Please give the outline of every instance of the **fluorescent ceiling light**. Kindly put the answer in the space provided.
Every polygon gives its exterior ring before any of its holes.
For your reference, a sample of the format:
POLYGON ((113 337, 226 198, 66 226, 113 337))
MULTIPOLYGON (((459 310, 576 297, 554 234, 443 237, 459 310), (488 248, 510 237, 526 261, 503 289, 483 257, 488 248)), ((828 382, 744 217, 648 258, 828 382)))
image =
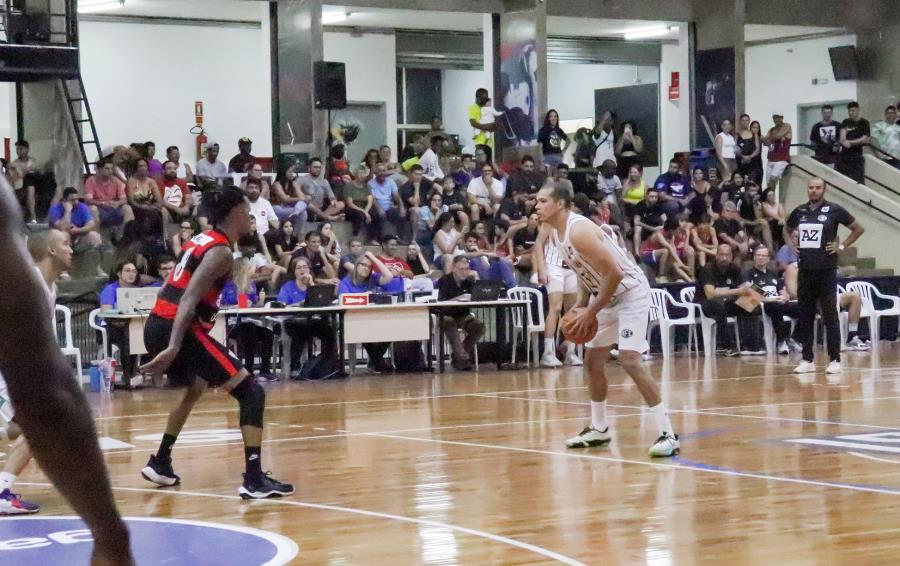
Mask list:
POLYGON ((125 0, 78 0, 78 13, 90 13, 114 10, 122 8, 124 6, 125 0))
POLYGON ((340 23, 344 21, 349 17, 349 13, 345 11, 331 11, 327 12, 323 12, 321 19, 323 25, 328 25, 340 23))
POLYGON ((639 29, 623 33, 626 40, 633 40, 660 37, 667 35, 671 32, 678 30, 677 26, 660 26, 656 27, 639 29))

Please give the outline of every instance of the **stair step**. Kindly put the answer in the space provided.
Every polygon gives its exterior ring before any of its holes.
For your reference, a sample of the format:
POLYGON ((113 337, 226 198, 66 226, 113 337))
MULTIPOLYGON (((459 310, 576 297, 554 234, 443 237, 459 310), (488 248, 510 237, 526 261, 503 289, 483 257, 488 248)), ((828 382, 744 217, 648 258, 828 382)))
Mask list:
POLYGON ((858 249, 855 247, 851 247, 839 252, 838 257, 838 262, 840 266, 848 265, 852 265, 854 261, 858 256, 858 249))
POLYGON ((851 263, 856 266, 858 270, 865 269, 876 269, 876 258, 872 257, 859 257, 851 263))
POLYGON ((875 268, 871 269, 860 269, 855 272, 855 277, 866 278, 875 277, 879 277, 894 276, 894 270, 889 268, 875 268))

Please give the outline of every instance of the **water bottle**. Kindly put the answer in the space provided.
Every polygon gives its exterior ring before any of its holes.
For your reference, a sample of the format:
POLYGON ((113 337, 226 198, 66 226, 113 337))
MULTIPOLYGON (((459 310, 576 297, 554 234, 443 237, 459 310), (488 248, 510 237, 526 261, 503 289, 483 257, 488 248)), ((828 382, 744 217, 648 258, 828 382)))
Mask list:
POLYGON ((90 391, 95 392, 99 392, 101 389, 101 371, 99 366, 95 364, 91 366, 89 371, 90 379, 90 391))
POLYGON ((405 291, 404 302, 409 303, 413 302, 413 293, 411 288, 407 288, 405 291))

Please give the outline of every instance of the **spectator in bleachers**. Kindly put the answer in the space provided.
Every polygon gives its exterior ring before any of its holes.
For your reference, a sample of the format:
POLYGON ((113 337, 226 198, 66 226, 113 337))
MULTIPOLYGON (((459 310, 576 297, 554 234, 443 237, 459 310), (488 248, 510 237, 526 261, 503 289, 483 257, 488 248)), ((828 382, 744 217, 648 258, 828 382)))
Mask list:
POLYGON ((764 309, 757 309, 757 313, 763 310, 771 320, 776 338, 776 349, 778 354, 787 354, 791 352, 788 342, 790 336, 790 322, 784 320, 784 317, 799 318, 800 310, 797 301, 791 301, 783 280, 775 271, 769 269, 770 255, 768 248, 759 245, 753 252, 753 265, 744 276, 744 280, 748 283, 758 286, 764 294, 764 309))
POLYGON ((348 253, 341 257, 338 273, 338 278, 343 279, 347 274, 352 273, 355 264, 358 259, 363 256, 365 252, 364 243, 360 238, 355 237, 350 240, 348 253))
MULTIPOLYGON (((262 321, 251 319, 236 322, 229 328, 228 339, 236 343, 238 357, 243 359, 245 368, 253 375, 256 367, 255 358, 259 355, 260 361, 257 379, 261 381, 275 381, 279 379, 272 371, 271 365, 274 337, 273 332, 262 325, 262 321)), ((221 290, 220 304, 223 308, 232 307, 244 308, 262 306, 266 299, 265 290, 259 290, 253 279, 253 268, 249 258, 241 257, 234 262, 232 281, 228 281, 221 290)))
POLYGON ((721 126, 721 130, 716 136, 714 144, 718 163, 718 169, 720 178, 725 179, 730 178, 732 174, 737 169, 736 152, 737 145, 733 135, 733 125, 731 121, 727 119, 722 121, 721 126))
MULTIPOLYGON (((291 338, 290 358, 291 362, 291 376, 295 377, 299 371, 303 350, 309 347, 309 343, 312 338, 318 338, 321 342, 321 351, 324 357, 333 358, 337 356, 336 332, 332 324, 325 318, 320 315, 296 316, 284 321, 284 330, 291 338)), ((291 263, 293 277, 282 285, 277 298, 278 301, 288 306, 299 306, 305 303, 308 288, 314 285, 309 263, 304 257, 298 257, 291 263)))
POLYGON ((67 187, 63 192, 61 201, 49 209, 47 221, 50 227, 69 234, 72 248, 75 256, 90 254, 94 256, 93 260, 101 277, 105 275, 100 268, 100 250, 102 243, 102 238, 96 230, 97 223, 88 206, 78 201, 78 190, 72 187, 67 187))
POLYGON ((469 123, 473 129, 473 134, 472 139, 476 148, 487 148, 488 150, 493 147, 493 134, 495 127, 495 123, 482 123, 482 108, 489 103, 490 99, 487 88, 478 88, 475 93, 475 103, 468 107, 468 113, 469 123))
MULTIPOLYGON (((633 243, 635 253, 639 256, 639 251, 642 247, 642 243, 647 239, 655 232, 662 230, 666 215, 659 201, 659 194, 657 190, 651 187, 644 195, 642 200, 635 205, 632 209, 633 243)), ((635 168, 636 167, 632 167, 632 172, 635 168)))
POLYGON ((415 235, 414 240, 423 247, 427 248, 431 248, 435 224, 439 216, 443 213, 449 211, 448 207, 443 204, 443 197, 441 192, 433 192, 427 197, 427 201, 420 207, 418 216, 419 221, 415 235))
POLYGON ((564 179, 568 179, 569 173, 569 167, 566 163, 561 163, 557 165, 553 172, 553 179, 556 180, 564 179))
POLYGON ((763 177, 761 154, 762 148, 762 141, 759 135, 752 130, 750 117, 747 113, 740 115, 738 131, 736 137, 736 142, 738 147, 737 156, 737 171, 741 173, 745 178, 753 180, 758 183, 762 183, 763 177))
POLYGON ((353 236, 357 236, 365 229, 368 242, 376 242, 380 236, 384 219, 382 215, 374 214, 372 209, 375 205, 375 198, 366 180, 369 175, 368 167, 364 164, 359 164, 356 169, 354 178, 343 186, 343 193, 345 205, 345 216, 351 223, 353 227, 353 236))
POLYGON ((742 227, 737 207, 733 201, 726 201, 723 206, 723 214, 712 224, 720 244, 727 244, 732 247, 732 254, 741 262, 748 254, 750 246, 750 241, 749 237, 742 227))
POLYGON ((252 148, 252 140, 247 137, 243 137, 238 140, 239 153, 230 159, 228 166, 228 172, 241 173, 247 172, 256 158, 251 154, 252 148))
MULTIPOLYGON (((387 174, 383 164, 377 164, 373 178, 367 183, 375 202, 370 211, 370 215, 380 228, 385 221, 390 221, 397 227, 403 223, 406 215, 406 209, 396 184, 387 174), (379 217, 375 221, 375 216, 379 217)), ((378 238, 382 237, 379 232, 378 238)))
MULTIPOLYGON (((641 165, 632 165, 629 171, 628 176, 623 183, 622 192, 622 207, 627 217, 631 218, 635 215, 635 211, 638 204, 645 200, 646 195, 649 191, 642 177, 643 171, 641 165)), ((656 201, 658 201, 658 191, 656 191, 656 201)))
POLYGON ((598 169, 598 179, 597 177, 598 188, 603 200, 618 203, 622 196, 623 190, 623 185, 621 180, 616 173, 616 163, 612 160, 605 160, 598 169))
POLYGON ((688 218, 691 223, 695 224, 699 224, 704 214, 708 214, 713 219, 717 218, 722 211, 722 205, 719 190, 712 185, 708 179, 706 179, 704 170, 700 167, 694 167, 692 174, 692 187, 693 195, 687 204, 688 218))
POLYGON ((654 183, 654 188, 659 192, 659 196, 665 213, 670 216, 682 212, 692 197, 692 191, 690 181, 681 172, 679 163, 677 159, 673 159, 669 162, 667 171, 659 176, 654 183))
POLYGON ((329 222, 326 222, 321 225, 320 230, 322 245, 329 260, 335 268, 337 268, 338 263, 342 253, 342 249, 339 241, 334 231, 333 225, 329 222))
POLYGON ((137 161, 135 173, 128 180, 126 184, 126 195, 129 204, 132 208, 136 221, 140 226, 143 233, 162 233, 162 197, 156 181, 149 176, 149 170, 147 160, 142 158, 137 161))
POLYGON ((462 237, 462 233, 456 229, 456 223, 453 214, 446 212, 440 215, 435 224, 435 231, 433 237, 433 242, 434 256, 433 262, 435 266, 445 272, 449 272, 453 258, 459 253, 462 237))
POLYGON ((643 242, 640 249, 643 262, 647 266, 656 267, 657 276, 664 276, 677 281, 686 282, 693 280, 693 275, 695 258, 693 249, 689 241, 688 224, 686 220, 676 215, 666 218, 663 229, 655 232, 643 242))
POLYGON ((266 236, 266 241, 274 261, 283 267, 287 268, 294 253, 300 245, 300 242, 291 220, 287 219, 281 223, 280 229, 269 231, 266 236))
POLYGON ((295 165, 291 165, 273 183, 271 190, 273 208, 279 220, 284 221, 290 219, 292 226, 296 223, 297 232, 303 232, 307 217, 307 197, 303 192, 300 185, 295 165))
POLYGON ((545 115, 543 125, 538 133, 537 141, 542 147, 543 164, 549 174, 563 161, 563 155, 569 143, 568 136, 559 125, 559 113, 554 109, 550 109, 545 115))
MULTIPOLYGON (((117 300, 117 292, 119 288, 132 288, 141 286, 140 276, 137 266, 131 261, 117 263, 114 272, 113 280, 104 286, 100 291, 99 298, 101 312, 115 311, 118 307, 117 300)), ((130 355, 128 332, 127 325, 108 324, 107 331, 109 342, 119 348, 122 365, 124 383, 129 384, 135 373, 136 368, 137 356, 130 355)))
MULTIPOLYGON (((379 287, 385 287, 389 285, 393 278, 390 270, 371 252, 367 251, 356 260, 351 272, 341 279, 338 288, 338 295, 353 293, 363 293, 376 292, 379 287)), ((369 357, 368 370, 373 373, 382 373, 392 371, 392 367, 384 360, 384 356, 391 343, 385 342, 363 344, 369 357)))
POLYGON ((367 149, 367 151, 361 163, 367 166, 370 172, 374 172, 376 163, 377 165, 380 161, 380 155, 379 150, 374 148, 367 149))
POLYGON ((431 277, 433 270, 430 268, 429 263, 422 252, 422 248, 415 241, 407 247, 406 261, 410 268, 413 274, 413 279, 428 279, 431 283, 433 289, 433 281, 431 277))
POLYGON ((342 187, 353 179, 353 171, 351 171, 349 163, 346 157, 346 146, 342 143, 336 143, 331 148, 330 155, 327 160, 326 177, 333 189, 342 187))
POLYGON ((169 242, 170 249, 175 256, 180 256, 182 248, 182 246, 193 238, 195 234, 195 228, 191 221, 186 220, 180 223, 179 231, 172 235, 169 242))
MULTIPOLYGON (((485 330, 484 324, 473 315, 468 307, 442 307, 441 323, 444 334, 450 343, 452 351, 451 362, 454 368, 460 371, 472 370, 477 342, 483 337, 485 330), (466 337, 461 338, 461 331, 466 337)), ((438 297, 439 301, 447 301, 455 299, 462 295, 471 293, 473 283, 477 279, 477 275, 473 274, 469 265, 469 259, 464 256, 458 256, 452 260, 451 269, 438 282, 439 292, 438 297)))
POLYGON ((774 125, 763 139, 763 143, 768 146, 766 174, 768 188, 776 188, 790 161, 790 146, 792 142, 792 126, 784 121, 782 111, 777 110, 773 112, 774 125))
POLYGON ((770 250, 776 249, 781 243, 784 226, 786 222, 786 214, 783 204, 777 201, 775 191, 767 188, 762 194, 760 198, 762 215, 764 220, 768 223, 770 233, 773 240, 770 250))
POLYGON ((461 155, 460 167, 456 171, 452 173, 451 177, 459 187, 466 188, 475 174, 476 168, 475 157, 469 153, 465 153, 461 155))
POLYGON ((323 177, 323 167, 321 159, 315 157, 309 160, 309 173, 299 175, 301 190, 310 198, 307 202, 307 209, 308 219, 314 222, 343 220, 344 203, 337 199, 328 180, 323 177))
POLYGON ((159 256, 156 263, 156 270, 159 280, 149 286, 160 287, 165 284, 176 265, 176 257, 167 253, 159 256))
POLYGON ((149 177, 156 178, 162 176, 163 172, 163 163, 156 159, 155 156, 156 147, 154 142, 148 141, 143 144, 143 148, 142 157, 147 161, 149 177))
POLYGON ((304 242, 294 253, 294 257, 304 257, 309 261, 312 273, 315 279, 317 284, 338 284, 336 265, 333 264, 322 244, 322 236, 320 232, 314 230, 307 233, 304 238, 304 242))
POLYGON ((416 274, 405 258, 405 253, 401 256, 401 250, 398 238, 393 235, 386 235, 382 241, 382 253, 378 258, 392 273, 394 277, 392 281, 388 286, 383 288, 384 292, 401 294, 407 291, 416 292, 430 292, 434 290, 433 280, 426 278, 415 278, 416 274))
POLYGON ((540 222, 537 213, 532 212, 529 216, 526 224, 516 231, 512 237, 512 262, 518 269, 530 273, 532 266, 532 252, 538 237, 540 222))
POLYGON ((536 168, 534 159, 529 155, 524 155, 520 161, 519 167, 509 177, 508 184, 506 190, 506 196, 512 200, 518 210, 518 215, 507 213, 510 220, 526 217, 534 207, 536 195, 548 177, 543 171, 536 168))
POLYGON ((813 125, 809 137, 810 142, 814 147, 815 159, 827 165, 833 166, 839 158, 839 153, 841 149, 840 138, 841 123, 833 120, 833 105, 827 104, 822 106, 821 111, 822 120, 813 125))
POLYGON ((223 162, 218 159, 220 149, 218 143, 209 143, 206 148, 206 157, 197 163, 197 176, 202 183, 206 185, 217 185, 221 180, 229 177, 228 167, 223 162))
POLYGON ((440 184, 443 205, 453 214, 458 224, 465 225, 469 225, 469 200, 467 190, 465 190, 451 177, 445 177, 440 184))
POLYGON ((479 279, 497 281, 502 282, 508 289, 518 285, 512 263, 507 257, 500 257, 494 252, 479 247, 477 235, 471 232, 465 235, 465 251, 464 255, 469 261, 469 268, 477 274, 479 279))
POLYGON ((430 138, 430 146, 424 151, 419 159, 418 164, 422 166, 423 170, 423 176, 430 181, 441 178, 445 176, 439 164, 439 153, 443 145, 444 138, 440 136, 434 136, 430 138))
POLYGON ((592 166, 595 168, 599 167, 604 161, 609 160, 616 162, 615 148, 614 115, 609 110, 605 111, 596 119, 594 128, 591 134, 592 158, 592 166))
POLYGON ((114 176, 114 167, 111 161, 103 160, 97 164, 97 173, 85 180, 85 199, 100 227, 118 226, 134 220, 133 212, 127 201, 124 182, 114 176))
POLYGON ((10 161, 7 167, 7 172, 10 183, 15 191, 16 196, 22 208, 25 220, 29 222, 37 222, 36 205, 37 178, 35 174, 37 170, 36 163, 29 155, 30 143, 24 140, 18 140, 15 145, 16 159, 10 161))
POLYGON ((194 185, 194 178, 193 169, 189 162, 185 160, 183 160, 178 147, 173 145, 168 147, 166 151, 167 160, 176 164, 176 177, 184 181, 189 185, 194 185))
POLYGON ((884 119, 874 123, 872 126, 872 140, 881 150, 891 155, 892 158, 880 157, 895 167, 900 167, 900 125, 897 120, 898 116, 897 109, 892 105, 886 108, 884 114, 884 119))
POLYGON ((400 164, 392 160, 392 151, 390 145, 383 144, 378 148, 379 158, 379 162, 384 164, 387 173, 393 176, 401 173, 400 164))
POLYGON ((178 223, 191 217, 192 203, 192 193, 185 181, 177 177, 177 164, 167 160, 163 166, 163 178, 157 180, 161 194, 162 214, 165 223, 178 223))
POLYGON ((254 219, 250 233, 237 242, 235 247, 242 257, 250 258, 254 280, 258 283, 271 283, 273 289, 277 289, 279 282, 286 273, 286 269, 274 262, 264 237, 258 233, 257 225, 254 219))
MULTIPOLYGON (((409 240, 415 239, 420 217, 420 207, 427 205, 429 196, 433 191, 436 181, 424 178, 424 168, 417 163, 410 168, 408 181, 399 188, 400 199, 407 212, 407 220, 412 229, 409 240)), ((376 180, 380 171, 386 173, 383 165, 376 168, 376 180)), ((373 192, 376 190, 371 181, 370 182, 373 192)), ((379 187, 380 192, 385 190, 379 187)), ((437 182, 442 181, 438 178, 437 182)))
POLYGON ((871 129, 868 121, 860 116, 859 104, 854 101, 847 104, 849 117, 841 123, 840 142, 842 149, 836 167, 838 171, 861 184, 865 182, 863 148, 870 140, 871 129))
POLYGON ((621 124, 618 138, 615 143, 615 151, 618 173, 622 177, 627 175, 632 165, 642 165, 641 155, 644 150, 644 143, 637 131, 636 125, 633 121, 626 120, 621 124))
POLYGON ((716 255, 719 242, 709 214, 704 213, 698 223, 691 223, 693 227, 691 231, 691 243, 694 249, 697 263, 701 268, 705 266, 708 261, 713 261, 716 255))
MULTIPOLYGON (((727 195, 727 199, 738 206, 738 220, 744 230, 752 240, 765 243, 769 250, 773 249, 773 238, 770 226, 762 210, 759 184, 753 181, 745 178, 742 184, 734 186, 727 195)), ((735 176, 740 176, 736 172, 735 176)))
POLYGON ((495 171, 493 165, 486 163, 481 167, 481 176, 472 179, 467 189, 471 219, 474 223, 482 218, 493 218, 500 209, 500 203, 505 195, 505 190, 501 182, 495 178, 495 171))
POLYGON ((261 193, 262 197, 271 202, 271 187, 268 180, 264 175, 264 172, 262 166, 258 164, 251 164, 247 171, 247 175, 241 180, 241 188, 245 189, 248 181, 253 180, 258 181, 261 188, 261 193))
POLYGON ((263 237, 269 230, 278 228, 278 218, 270 202, 261 196, 261 188, 259 182, 250 178, 247 183, 244 191, 250 204, 250 213, 255 219, 257 232, 263 237))
POLYGON ((695 296, 695 303, 699 304, 704 315, 715 320, 717 324, 718 345, 704 345, 705 348, 724 346, 727 355, 740 354, 734 350, 734 340, 731 334, 731 325, 726 324, 727 317, 737 317, 741 340, 747 347, 749 353, 755 353, 760 349, 757 344, 758 336, 756 317, 734 303, 738 297, 750 295, 751 291, 749 286, 744 285, 742 276, 738 267, 734 264, 731 246, 723 242, 718 248, 715 261, 710 263, 698 272, 695 296))

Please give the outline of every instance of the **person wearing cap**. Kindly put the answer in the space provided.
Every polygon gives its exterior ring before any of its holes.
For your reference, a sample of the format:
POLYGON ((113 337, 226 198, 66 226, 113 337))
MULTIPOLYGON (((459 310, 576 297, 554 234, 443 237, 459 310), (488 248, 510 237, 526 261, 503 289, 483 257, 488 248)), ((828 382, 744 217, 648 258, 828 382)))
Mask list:
POLYGON ((777 186, 790 161, 790 147, 792 139, 792 126, 784 121, 784 115, 781 110, 777 110, 773 112, 774 125, 763 139, 763 143, 768 146, 766 173, 768 188, 773 189, 777 186))
POLYGON ((252 144, 252 140, 247 137, 243 137, 238 140, 239 153, 232 158, 231 159, 228 165, 229 172, 246 173, 256 158, 251 154, 252 144))

